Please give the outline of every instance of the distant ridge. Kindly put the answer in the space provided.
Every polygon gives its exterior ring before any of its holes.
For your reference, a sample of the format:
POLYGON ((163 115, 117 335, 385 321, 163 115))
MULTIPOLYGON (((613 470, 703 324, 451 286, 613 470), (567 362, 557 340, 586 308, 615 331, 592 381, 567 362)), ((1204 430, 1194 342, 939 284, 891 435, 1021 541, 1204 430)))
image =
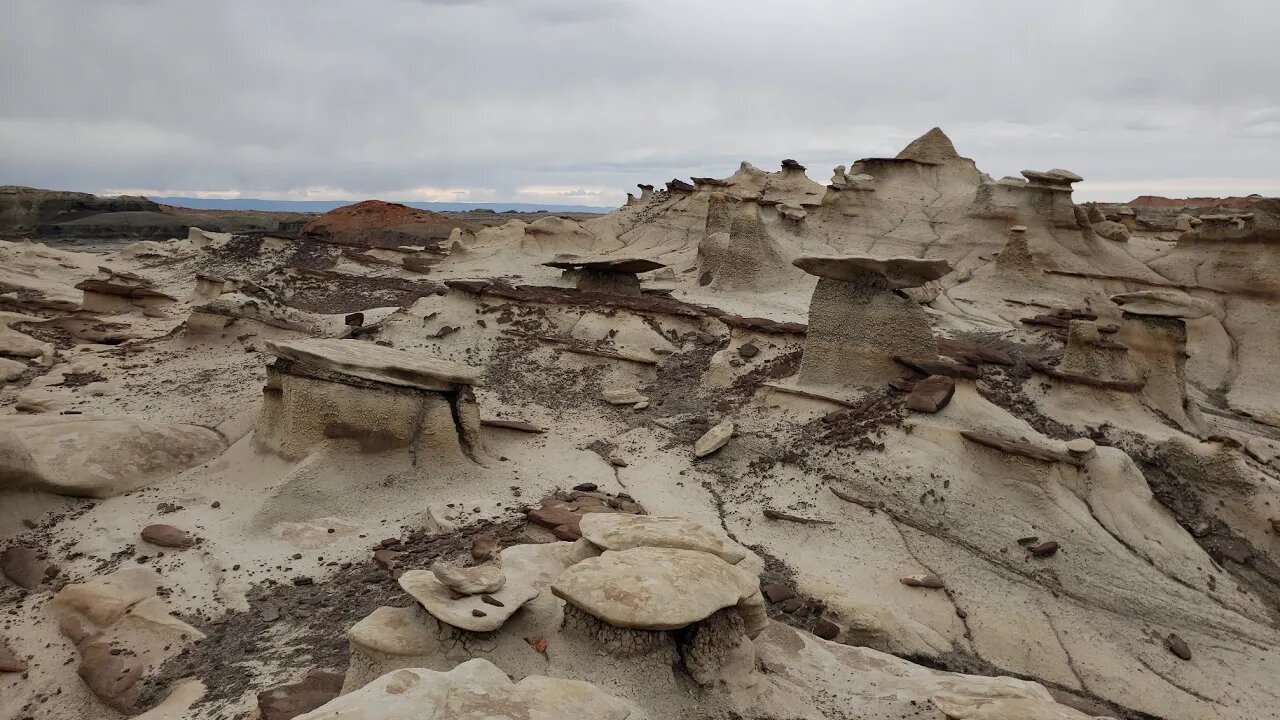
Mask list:
MULTIPOLYGON (((205 198, 148 196, 156 203, 201 210, 240 210, 282 212, 326 212, 342 206, 354 204, 357 200, 320 201, 316 200, 275 200, 244 198, 230 199, 211 199, 205 198)), ((591 213, 604 214, 617 208, 606 206, 564 205, 525 203, 414 202, 413 202, 404 202, 403 205, 419 209, 437 211, 474 211, 487 209, 497 212, 532 212, 591 213)))

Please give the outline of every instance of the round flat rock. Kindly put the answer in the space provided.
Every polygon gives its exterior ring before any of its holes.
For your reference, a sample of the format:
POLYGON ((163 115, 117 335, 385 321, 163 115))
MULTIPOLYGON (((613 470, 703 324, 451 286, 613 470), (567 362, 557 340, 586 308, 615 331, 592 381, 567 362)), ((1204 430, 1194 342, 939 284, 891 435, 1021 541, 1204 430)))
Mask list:
POLYGON ((724 533, 683 517, 660 517, 619 513, 591 513, 583 516, 580 525, 583 538, 604 550, 618 551, 641 547, 669 548, 695 550, 714 554, 726 562, 736 565, 746 557, 746 552, 724 533))
POLYGON ((600 556, 584 560, 566 569, 551 586, 553 593, 579 609, 615 627, 655 630, 670 630, 682 628, 705 619, 720 609, 735 606, 757 592, 754 580, 712 553, 683 549, 642 547, 620 551, 607 551, 600 556))
POLYGON ((851 282, 856 282, 869 273, 877 274, 886 278, 892 287, 901 289, 921 286, 932 280, 936 280, 953 271, 953 267, 945 260, 900 257, 890 258, 875 258, 856 256, 802 256, 793 261, 794 265, 813 275, 851 282))
POLYGON ((625 257, 588 258, 561 255, 556 257, 551 261, 542 264, 554 268, 569 270, 579 269, 600 272, 607 272, 629 274, 638 274, 666 267, 664 263, 645 258, 625 257))

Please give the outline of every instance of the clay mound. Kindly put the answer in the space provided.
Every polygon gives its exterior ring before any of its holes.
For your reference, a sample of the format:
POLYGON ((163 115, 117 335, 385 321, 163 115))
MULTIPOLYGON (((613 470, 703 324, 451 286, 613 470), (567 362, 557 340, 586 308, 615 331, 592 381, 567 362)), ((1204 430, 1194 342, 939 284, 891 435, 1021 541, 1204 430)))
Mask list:
POLYGON ((457 227, 467 230, 476 230, 470 224, 456 220, 439 213, 412 208, 404 205, 376 200, 367 200, 330 211, 303 226, 300 232, 301 236, 330 243, 360 247, 393 248, 404 246, 425 246, 429 249, 441 252, 453 229, 457 227))

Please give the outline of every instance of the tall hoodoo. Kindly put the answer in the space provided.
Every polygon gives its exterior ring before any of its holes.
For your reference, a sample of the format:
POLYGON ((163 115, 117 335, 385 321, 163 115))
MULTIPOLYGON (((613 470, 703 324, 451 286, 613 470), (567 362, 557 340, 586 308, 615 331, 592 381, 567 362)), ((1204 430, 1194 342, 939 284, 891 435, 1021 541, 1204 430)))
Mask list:
POLYGON ((918 287, 944 276, 953 269, 947 261, 910 258, 888 258, 804 256, 796 259, 793 264, 808 273, 820 277, 809 307, 809 327, 800 369, 800 383, 810 386, 846 388, 882 384, 898 377, 901 371, 893 359, 896 355, 936 357, 938 349, 927 316, 918 304, 894 292, 899 289, 918 287))

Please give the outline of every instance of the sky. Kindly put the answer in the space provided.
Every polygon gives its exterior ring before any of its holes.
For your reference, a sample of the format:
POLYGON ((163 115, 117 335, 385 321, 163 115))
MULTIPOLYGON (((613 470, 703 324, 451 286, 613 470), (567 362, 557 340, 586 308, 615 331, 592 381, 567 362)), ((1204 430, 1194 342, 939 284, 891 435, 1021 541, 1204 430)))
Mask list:
POLYGON ((286 199, 362 199, 616 205, 639 183, 659 184, 674 177, 730 175, 743 159, 768 170, 793 157, 820 183, 858 158, 890 155, 936 124, 949 134, 959 151, 995 177, 1060 166, 1082 175, 1077 200, 1125 200, 1140 194, 1189 195, 1280 194, 1280 54, 1273 48, 1280 7, 1274 0, 1076 0, 1053 2, 978 0, 700 0, 0 0, 0 183, 102 193, 286 199))

